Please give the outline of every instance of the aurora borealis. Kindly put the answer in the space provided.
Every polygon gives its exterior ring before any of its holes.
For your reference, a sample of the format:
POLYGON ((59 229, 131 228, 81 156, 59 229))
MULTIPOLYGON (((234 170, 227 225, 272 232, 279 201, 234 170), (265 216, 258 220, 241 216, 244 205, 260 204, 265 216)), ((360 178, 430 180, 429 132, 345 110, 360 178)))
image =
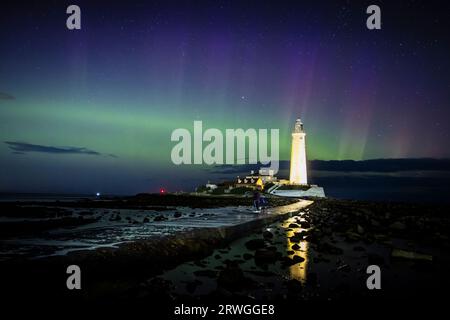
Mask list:
POLYGON ((60 1, 13 2, 2 4, 0 24, 0 138, 1 191, 86 192, 129 193, 154 190, 162 185, 177 189, 209 178, 200 166, 178 167, 170 162, 170 133, 177 128, 192 128, 193 120, 202 120, 207 128, 280 128, 280 160, 289 160, 290 132, 296 118, 301 116, 308 134, 308 158, 327 160, 428 157, 433 158, 448 158, 450 82, 449 38, 448 33, 450 20, 444 2, 406 1, 401 4, 378 2, 382 11, 382 30, 368 31, 365 25, 367 1, 349 4, 345 1, 304 2, 216 1, 76 1, 82 12, 82 29, 70 31, 65 28, 66 8, 72 2, 60 1))

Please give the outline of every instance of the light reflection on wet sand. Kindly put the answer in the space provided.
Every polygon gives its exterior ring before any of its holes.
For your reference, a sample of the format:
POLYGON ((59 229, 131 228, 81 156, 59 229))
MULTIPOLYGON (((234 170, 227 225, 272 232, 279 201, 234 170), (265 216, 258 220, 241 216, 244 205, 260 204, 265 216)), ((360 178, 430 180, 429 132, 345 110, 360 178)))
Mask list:
MULTIPOLYGON (((291 248, 295 243, 290 241, 290 238, 301 231, 305 231, 306 229, 300 227, 298 228, 289 228, 288 226, 292 223, 298 223, 300 221, 295 218, 291 218, 284 221, 282 227, 286 229, 286 251, 295 251, 294 254, 288 255, 291 259, 295 254, 305 259, 302 263, 298 263, 294 265, 289 267, 289 274, 291 279, 295 279, 302 282, 302 283, 306 283, 307 277, 308 258, 309 244, 307 241, 301 241, 297 243, 301 249, 295 250, 291 248)), ((304 219, 299 220, 303 221, 304 219)))

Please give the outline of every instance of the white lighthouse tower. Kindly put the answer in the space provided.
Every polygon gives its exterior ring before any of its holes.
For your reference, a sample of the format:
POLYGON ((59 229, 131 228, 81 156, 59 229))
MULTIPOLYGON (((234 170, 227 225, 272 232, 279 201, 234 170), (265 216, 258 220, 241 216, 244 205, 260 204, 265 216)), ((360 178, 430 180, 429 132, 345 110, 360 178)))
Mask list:
POLYGON ((305 142, 306 134, 304 131, 303 124, 301 120, 297 118, 292 135, 291 155, 290 168, 290 178, 289 180, 290 184, 301 185, 307 185, 306 153, 306 140, 305 142))

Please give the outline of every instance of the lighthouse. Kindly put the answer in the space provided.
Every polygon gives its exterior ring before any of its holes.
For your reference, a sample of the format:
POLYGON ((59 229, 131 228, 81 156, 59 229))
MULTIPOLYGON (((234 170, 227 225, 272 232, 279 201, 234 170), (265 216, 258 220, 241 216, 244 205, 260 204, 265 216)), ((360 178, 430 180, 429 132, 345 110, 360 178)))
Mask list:
POLYGON ((297 119, 295 123, 294 129, 292 133, 291 151, 290 172, 290 178, 289 180, 290 184, 299 185, 307 185, 306 153, 306 140, 305 142, 306 134, 304 131, 303 124, 301 120, 297 119))

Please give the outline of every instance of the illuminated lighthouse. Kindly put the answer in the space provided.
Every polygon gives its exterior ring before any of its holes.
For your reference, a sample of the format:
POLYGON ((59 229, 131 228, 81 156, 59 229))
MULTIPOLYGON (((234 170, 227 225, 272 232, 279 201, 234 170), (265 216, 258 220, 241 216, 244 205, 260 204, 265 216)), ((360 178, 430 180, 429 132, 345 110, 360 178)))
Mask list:
POLYGON ((306 153, 306 140, 305 142, 306 134, 304 131, 303 124, 300 119, 297 119, 292 134, 291 156, 290 167, 290 178, 289 180, 290 184, 301 185, 307 185, 306 153))

